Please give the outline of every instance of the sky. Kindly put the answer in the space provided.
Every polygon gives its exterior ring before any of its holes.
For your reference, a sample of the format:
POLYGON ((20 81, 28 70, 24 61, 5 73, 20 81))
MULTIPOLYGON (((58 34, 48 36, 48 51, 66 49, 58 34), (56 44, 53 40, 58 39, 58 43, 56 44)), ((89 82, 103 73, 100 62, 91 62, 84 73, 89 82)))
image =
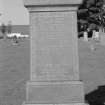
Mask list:
POLYGON ((8 24, 9 21, 12 21, 12 24, 15 25, 28 25, 29 23, 29 15, 28 11, 24 6, 23 0, 0 0, 0 12, 2 15, 0 17, 0 24, 4 23, 7 24, 8 24))

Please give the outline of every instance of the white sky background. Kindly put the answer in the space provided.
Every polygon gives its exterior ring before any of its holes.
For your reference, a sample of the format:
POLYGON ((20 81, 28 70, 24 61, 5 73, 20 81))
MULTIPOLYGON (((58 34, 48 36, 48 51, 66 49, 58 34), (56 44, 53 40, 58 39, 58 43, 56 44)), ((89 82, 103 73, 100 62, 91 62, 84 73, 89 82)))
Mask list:
POLYGON ((2 15, 0 17, 0 24, 4 22, 6 24, 8 24, 8 21, 12 21, 12 24, 17 25, 25 25, 29 24, 29 15, 27 9, 24 7, 23 0, 0 0, 0 13, 2 13, 2 15))

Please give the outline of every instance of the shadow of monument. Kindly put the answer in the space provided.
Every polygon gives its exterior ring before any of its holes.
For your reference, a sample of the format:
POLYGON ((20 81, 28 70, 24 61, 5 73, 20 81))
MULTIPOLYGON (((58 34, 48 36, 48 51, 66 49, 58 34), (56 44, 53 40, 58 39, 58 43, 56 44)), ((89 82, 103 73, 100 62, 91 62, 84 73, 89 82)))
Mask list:
POLYGON ((85 95, 85 98, 86 102, 90 104, 91 105, 104 105, 105 103, 105 85, 101 86, 97 86, 99 87, 95 90, 85 95))

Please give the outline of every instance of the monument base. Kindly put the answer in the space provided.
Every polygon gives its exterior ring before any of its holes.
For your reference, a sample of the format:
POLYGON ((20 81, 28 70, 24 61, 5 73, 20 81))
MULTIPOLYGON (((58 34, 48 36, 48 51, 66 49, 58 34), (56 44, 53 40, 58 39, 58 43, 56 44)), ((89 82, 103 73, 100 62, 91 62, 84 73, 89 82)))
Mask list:
POLYGON ((84 103, 75 103, 63 104, 33 104, 25 103, 22 105, 87 105, 84 103))
POLYGON ((56 81, 52 82, 35 82, 35 81, 33 82, 31 81, 27 83, 27 96, 26 103, 30 103, 35 104, 33 103, 40 104, 48 104, 48 103, 52 104, 56 103, 54 104, 70 103, 84 103, 84 94, 83 83, 79 81, 68 81, 54 82, 56 81))

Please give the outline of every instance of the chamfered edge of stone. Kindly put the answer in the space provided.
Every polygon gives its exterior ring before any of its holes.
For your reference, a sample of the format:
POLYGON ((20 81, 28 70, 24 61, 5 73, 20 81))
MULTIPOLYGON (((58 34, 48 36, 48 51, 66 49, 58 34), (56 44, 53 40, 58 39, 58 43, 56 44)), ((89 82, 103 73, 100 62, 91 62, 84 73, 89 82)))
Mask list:
POLYGON ((63 104, 39 104, 27 103, 24 102, 22 105, 88 105, 85 103, 75 103, 63 104))
POLYGON ((28 85, 32 85, 36 86, 34 85, 38 86, 38 85, 40 86, 43 85, 41 86, 46 85, 57 85, 62 84, 63 85, 67 84, 78 85, 83 85, 85 84, 81 81, 33 81, 29 80, 31 81, 27 81, 27 87, 28 85))
POLYGON ((24 4, 26 7, 31 6, 38 6, 51 5, 76 5, 81 4, 83 0, 24 0, 24 4))

